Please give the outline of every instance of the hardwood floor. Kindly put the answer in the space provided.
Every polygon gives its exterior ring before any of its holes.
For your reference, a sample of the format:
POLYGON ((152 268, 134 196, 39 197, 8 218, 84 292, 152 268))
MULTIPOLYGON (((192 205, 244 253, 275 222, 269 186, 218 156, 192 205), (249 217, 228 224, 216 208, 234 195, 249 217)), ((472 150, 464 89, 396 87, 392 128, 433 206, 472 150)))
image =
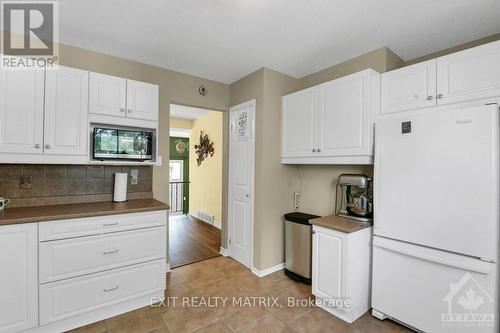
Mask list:
POLYGON ((171 268, 177 267, 219 256, 220 254, 220 244, 221 234, 219 229, 188 215, 172 215, 169 220, 169 256, 171 268))

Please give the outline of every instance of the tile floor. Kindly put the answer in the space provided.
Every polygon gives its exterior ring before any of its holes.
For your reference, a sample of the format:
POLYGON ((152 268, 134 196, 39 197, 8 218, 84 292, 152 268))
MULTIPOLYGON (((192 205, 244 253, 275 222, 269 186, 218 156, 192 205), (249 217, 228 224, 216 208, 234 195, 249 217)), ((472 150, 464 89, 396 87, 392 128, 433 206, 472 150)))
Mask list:
POLYGON ((353 324, 348 324, 320 309, 306 304, 302 307, 288 307, 288 297, 304 301, 311 297, 310 287, 292 280, 287 277, 280 271, 259 279, 246 268, 230 258, 218 257, 178 268, 167 274, 167 289, 165 293, 172 301, 165 306, 147 307, 118 316, 72 331, 72 333, 158 333, 195 332, 199 333, 218 332, 257 332, 261 333, 286 332, 302 332, 306 333, 323 332, 348 333, 408 333, 412 331, 388 320, 380 321, 367 313, 353 324), (274 297, 277 303, 272 304, 262 304, 250 307, 234 305, 229 301, 234 298, 244 300, 255 296, 274 297), (180 301, 186 297, 196 297, 207 300, 210 295, 213 303, 198 307, 183 306, 180 301), (224 307, 220 300, 216 305, 213 296, 230 297, 224 307))

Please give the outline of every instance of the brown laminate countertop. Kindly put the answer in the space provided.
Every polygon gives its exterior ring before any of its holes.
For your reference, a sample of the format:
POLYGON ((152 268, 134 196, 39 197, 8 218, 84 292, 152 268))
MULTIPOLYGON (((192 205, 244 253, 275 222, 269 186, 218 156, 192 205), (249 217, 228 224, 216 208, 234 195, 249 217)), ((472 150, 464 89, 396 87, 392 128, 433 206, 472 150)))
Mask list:
POLYGON ((345 233, 350 233, 358 231, 372 226, 372 222, 365 222, 357 221, 352 219, 341 217, 336 215, 332 215, 309 220, 310 224, 319 226, 331 229, 345 233))
POLYGON ((142 212, 160 210, 165 210, 169 209, 168 205, 154 199, 151 198, 147 199, 136 199, 127 201, 122 203, 106 202, 101 202, 70 204, 56 205, 6 208, 0 212, 0 226, 4 225, 46 221, 87 217, 142 212))

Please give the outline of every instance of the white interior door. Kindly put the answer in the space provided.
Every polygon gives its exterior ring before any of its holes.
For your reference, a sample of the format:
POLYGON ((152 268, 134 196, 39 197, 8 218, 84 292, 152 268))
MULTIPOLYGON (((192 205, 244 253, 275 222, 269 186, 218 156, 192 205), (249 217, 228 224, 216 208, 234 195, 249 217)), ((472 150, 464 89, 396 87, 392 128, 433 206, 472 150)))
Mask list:
POLYGON ((255 139, 255 130, 254 126, 255 116, 255 100, 230 108, 230 129, 229 152, 229 190, 228 201, 229 235, 228 245, 230 256, 249 268, 252 264, 252 252, 254 192, 255 139))
POLYGON ((183 211, 184 194, 183 193, 184 178, 183 173, 183 160, 169 160, 169 167, 170 195, 169 193, 171 212, 176 212, 183 211))

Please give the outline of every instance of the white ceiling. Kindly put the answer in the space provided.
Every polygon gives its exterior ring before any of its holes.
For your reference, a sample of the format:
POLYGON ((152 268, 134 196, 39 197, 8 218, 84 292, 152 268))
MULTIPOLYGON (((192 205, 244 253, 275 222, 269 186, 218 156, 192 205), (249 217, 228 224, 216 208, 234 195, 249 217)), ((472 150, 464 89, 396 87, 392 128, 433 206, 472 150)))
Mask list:
POLYGON ((190 120, 194 120, 199 118, 207 114, 212 111, 208 110, 199 108, 185 106, 174 104, 170 104, 170 117, 183 119, 190 120))
POLYGON ((500 0, 263 0, 60 0, 60 40, 65 43, 179 71, 223 82, 230 83, 264 66, 298 78, 380 47, 387 46, 406 60, 495 33, 500 32, 500 0))

